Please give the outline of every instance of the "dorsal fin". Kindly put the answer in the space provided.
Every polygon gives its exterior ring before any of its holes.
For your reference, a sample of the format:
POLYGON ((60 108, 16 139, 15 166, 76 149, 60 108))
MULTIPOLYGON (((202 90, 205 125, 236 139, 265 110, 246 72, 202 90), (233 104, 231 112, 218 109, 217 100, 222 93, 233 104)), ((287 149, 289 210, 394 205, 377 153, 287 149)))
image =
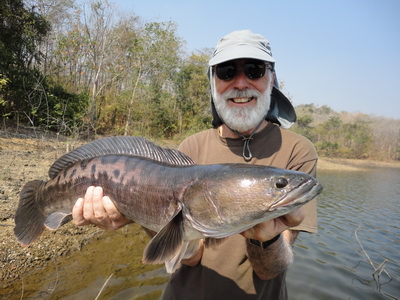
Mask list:
POLYGON ((142 137, 118 136, 103 138, 86 144, 60 157, 49 169, 49 176, 51 179, 55 178, 60 171, 73 164, 79 161, 96 157, 103 155, 126 155, 142 157, 159 161, 165 163, 176 165, 193 165, 194 163, 192 159, 181 152, 174 149, 162 148, 142 137))

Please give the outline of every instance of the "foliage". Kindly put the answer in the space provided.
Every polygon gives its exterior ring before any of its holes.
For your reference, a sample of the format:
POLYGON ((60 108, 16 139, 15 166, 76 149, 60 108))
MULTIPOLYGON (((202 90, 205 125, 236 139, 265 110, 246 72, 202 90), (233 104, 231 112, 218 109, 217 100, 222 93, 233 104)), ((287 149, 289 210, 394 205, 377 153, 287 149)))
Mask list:
POLYGON ((179 133, 186 131, 193 133, 203 130, 209 127, 211 120, 209 101, 209 84, 208 79, 205 75, 207 71, 207 63, 209 59, 209 54, 202 52, 196 54, 192 54, 184 63, 177 76, 176 83, 179 93, 177 97, 177 104, 181 112, 178 117, 179 121, 179 133))
POLYGON ((41 16, 31 9, 26 8, 21 0, 2 0, 0 4, 0 72, 8 81, 7 85, 2 87, 2 94, 3 104, 0 108, 0 114, 9 116, 12 112, 23 113, 27 115, 31 113, 30 109, 38 105, 41 99, 36 97, 38 85, 42 82, 42 77, 36 66, 42 60, 42 54, 37 48, 50 29, 50 24, 41 16))
POLYGON ((88 100, 88 95, 84 93, 77 94, 68 92, 61 85, 56 85, 49 88, 48 98, 49 114, 47 115, 42 115, 42 118, 49 118, 48 122, 47 129, 53 130, 66 135, 77 134, 83 128, 88 100))
MULTIPOLYGON (((81 134, 136 135, 160 138, 181 138, 210 127, 209 85, 207 75, 207 63, 211 54, 209 50, 199 51, 189 54, 183 52, 184 42, 177 34, 177 28, 175 22, 145 22, 134 14, 118 17, 109 1, 99 0, 77 6, 73 0, 2 0, 0 4, 0 116, 66 134, 81 134)), ((327 105, 319 107, 313 104, 305 104, 297 107, 298 120, 293 130, 309 138, 315 145, 320 155, 357 158, 400 159, 400 122, 387 121, 357 114, 337 113, 327 105)))
MULTIPOLYGON (((7 101, 3 98, 2 93, 3 93, 2 91, 6 86, 8 82, 8 79, 3 77, 2 76, 0 73, 0 106, 4 106, 3 107, 7 105, 7 101)), ((8 115, 3 115, 3 117, 5 117, 8 115)))
POLYGON ((297 124, 293 128, 293 130, 307 137, 314 142, 316 148, 319 155, 329 157, 357 158, 362 159, 369 158, 385 160, 400 160, 400 120, 393 120, 359 114, 337 113, 327 106, 318 107, 313 104, 307 104, 296 107, 298 118, 297 124))

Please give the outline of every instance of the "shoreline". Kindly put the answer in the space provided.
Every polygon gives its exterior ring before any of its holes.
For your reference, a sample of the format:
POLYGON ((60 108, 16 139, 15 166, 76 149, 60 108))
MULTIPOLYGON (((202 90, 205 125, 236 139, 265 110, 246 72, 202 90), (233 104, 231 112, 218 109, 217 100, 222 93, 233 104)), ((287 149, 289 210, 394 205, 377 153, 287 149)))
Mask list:
POLYGON ((384 161, 368 160, 354 159, 334 158, 320 157, 318 160, 318 164, 317 169, 321 171, 366 171, 371 168, 393 168, 400 169, 400 161, 384 161))

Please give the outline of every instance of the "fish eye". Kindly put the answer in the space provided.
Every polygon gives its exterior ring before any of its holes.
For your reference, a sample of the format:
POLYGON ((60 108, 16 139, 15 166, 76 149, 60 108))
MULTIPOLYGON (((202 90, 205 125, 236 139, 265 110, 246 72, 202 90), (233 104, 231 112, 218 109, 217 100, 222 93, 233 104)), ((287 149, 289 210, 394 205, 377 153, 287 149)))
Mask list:
POLYGON ((275 184, 277 188, 283 188, 288 185, 288 182, 286 178, 280 177, 279 179, 278 177, 275 184))

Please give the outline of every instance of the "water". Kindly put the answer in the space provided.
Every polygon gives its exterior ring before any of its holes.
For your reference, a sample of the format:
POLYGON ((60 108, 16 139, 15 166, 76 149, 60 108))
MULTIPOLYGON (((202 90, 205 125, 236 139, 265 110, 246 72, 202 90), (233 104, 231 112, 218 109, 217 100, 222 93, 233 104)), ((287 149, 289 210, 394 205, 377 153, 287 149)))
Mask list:
MULTIPOLYGON (((370 170, 357 172, 319 171, 318 178, 324 186, 324 192, 318 197, 319 230, 317 234, 302 233, 294 245, 295 261, 287 274, 289 300, 320 299, 400 299, 400 169, 372 168, 370 170), (384 271, 374 279, 373 274, 374 270, 358 241, 359 240, 376 269, 383 262, 387 260, 384 271)), ((168 275, 158 266, 143 265, 140 261, 143 249, 148 239, 138 226, 130 225, 116 232, 104 232, 103 236, 69 257, 60 257, 54 262, 54 266, 23 278, 24 299, 95 299, 108 277, 112 274, 99 299, 159 299, 168 279, 168 275)), ((17 283, 15 298, 7 299, 20 299, 22 283, 17 283)))
POLYGON ((356 172, 341 172, 335 171, 319 172, 318 178, 324 186, 324 192, 318 197, 319 230, 318 234, 301 234, 295 244, 295 262, 288 273, 288 286, 290 299, 400 299, 400 170, 396 169, 372 168, 368 171, 356 172), (383 261, 388 261, 379 276, 373 276, 374 271, 383 261), (367 255, 373 263, 374 268, 369 261, 367 255))

